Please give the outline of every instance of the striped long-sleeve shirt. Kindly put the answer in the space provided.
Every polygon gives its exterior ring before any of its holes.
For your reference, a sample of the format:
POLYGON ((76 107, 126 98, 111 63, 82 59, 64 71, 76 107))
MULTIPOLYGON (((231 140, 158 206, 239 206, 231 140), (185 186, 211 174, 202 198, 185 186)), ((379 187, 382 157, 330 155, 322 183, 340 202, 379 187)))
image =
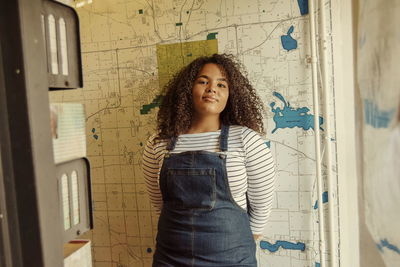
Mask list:
MULTIPOLYGON (((272 206, 275 176, 275 167, 273 158, 269 149, 265 144, 263 140, 255 131, 243 126, 232 125, 229 129, 228 146, 227 158, 226 159, 228 183, 234 200, 239 206, 248 211, 251 229, 254 234, 261 234, 266 223, 272 206)), ((151 202, 156 209, 160 210, 162 206, 162 198, 159 186, 159 174, 163 163, 164 155, 166 152, 167 141, 155 141, 155 134, 149 138, 144 150, 142 166, 147 187, 151 202)), ((203 150, 213 152, 219 152, 219 142, 220 130, 219 131, 193 134, 184 134, 179 136, 174 150, 170 153, 177 153, 189 151, 203 150)))

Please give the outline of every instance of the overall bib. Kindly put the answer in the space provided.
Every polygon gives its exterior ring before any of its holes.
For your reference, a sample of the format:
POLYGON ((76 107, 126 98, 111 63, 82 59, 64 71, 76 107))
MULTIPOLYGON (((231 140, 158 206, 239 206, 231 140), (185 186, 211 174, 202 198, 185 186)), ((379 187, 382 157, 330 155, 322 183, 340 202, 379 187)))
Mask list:
POLYGON ((257 262, 255 257, 256 247, 250 227, 248 215, 246 211, 236 204, 231 194, 227 178, 226 163, 226 154, 228 141, 229 126, 222 125, 220 140, 220 153, 204 151, 191 151, 179 153, 168 153, 175 148, 176 139, 172 138, 167 147, 168 152, 165 156, 160 175, 160 187, 163 199, 163 205, 159 219, 156 249, 153 260, 153 266, 183 267, 187 266, 202 267, 210 266, 217 267, 257 267, 257 262))

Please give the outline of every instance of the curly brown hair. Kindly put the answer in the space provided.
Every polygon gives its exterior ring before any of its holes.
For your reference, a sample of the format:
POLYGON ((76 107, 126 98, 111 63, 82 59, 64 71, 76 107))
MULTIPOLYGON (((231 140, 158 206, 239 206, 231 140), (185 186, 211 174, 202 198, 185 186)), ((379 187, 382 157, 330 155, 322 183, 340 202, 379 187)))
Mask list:
POLYGON ((192 88, 198 74, 204 65, 212 62, 221 68, 221 72, 226 76, 228 82, 229 92, 228 102, 224 110, 220 113, 221 122, 226 125, 238 125, 245 126, 264 135, 263 119, 262 114, 264 110, 262 102, 258 95, 246 76, 247 74, 243 69, 240 63, 235 59, 233 55, 223 54, 214 54, 208 57, 204 56, 196 59, 182 69, 168 82, 163 91, 163 97, 157 117, 158 131, 159 129, 158 137, 161 139, 168 139, 186 133, 190 128, 194 113, 192 94, 192 88))

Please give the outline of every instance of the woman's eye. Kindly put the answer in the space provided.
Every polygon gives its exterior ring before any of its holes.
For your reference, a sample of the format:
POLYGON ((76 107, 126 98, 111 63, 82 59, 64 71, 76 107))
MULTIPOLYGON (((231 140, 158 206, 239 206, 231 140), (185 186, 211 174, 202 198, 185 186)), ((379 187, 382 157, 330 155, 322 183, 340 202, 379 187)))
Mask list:
POLYGON ((203 80, 199 80, 198 83, 201 84, 206 84, 207 82, 203 80))
POLYGON ((226 85, 224 84, 218 84, 218 87, 225 88, 226 88, 226 85))

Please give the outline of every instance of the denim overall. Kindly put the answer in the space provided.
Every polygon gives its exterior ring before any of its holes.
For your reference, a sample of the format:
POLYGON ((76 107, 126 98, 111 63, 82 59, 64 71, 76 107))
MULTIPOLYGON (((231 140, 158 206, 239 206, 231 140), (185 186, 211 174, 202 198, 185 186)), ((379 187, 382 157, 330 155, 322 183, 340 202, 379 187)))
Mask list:
MULTIPOLYGON (((182 267, 187 266, 204 267, 208 266, 219 267, 257 267, 255 255, 256 247, 250 227, 247 212, 236 204, 231 194, 228 182, 226 168, 226 156, 229 127, 222 125, 220 140, 220 153, 204 151, 189 151, 175 154, 167 152, 160 174, 160 187, 163 198, 163 207, 159 218, 156 250, 153 259, 153 266, 167 266, 182 267)), ((168 152, 173 150, 177 141, 173 137, 167 147, 168 152)))

